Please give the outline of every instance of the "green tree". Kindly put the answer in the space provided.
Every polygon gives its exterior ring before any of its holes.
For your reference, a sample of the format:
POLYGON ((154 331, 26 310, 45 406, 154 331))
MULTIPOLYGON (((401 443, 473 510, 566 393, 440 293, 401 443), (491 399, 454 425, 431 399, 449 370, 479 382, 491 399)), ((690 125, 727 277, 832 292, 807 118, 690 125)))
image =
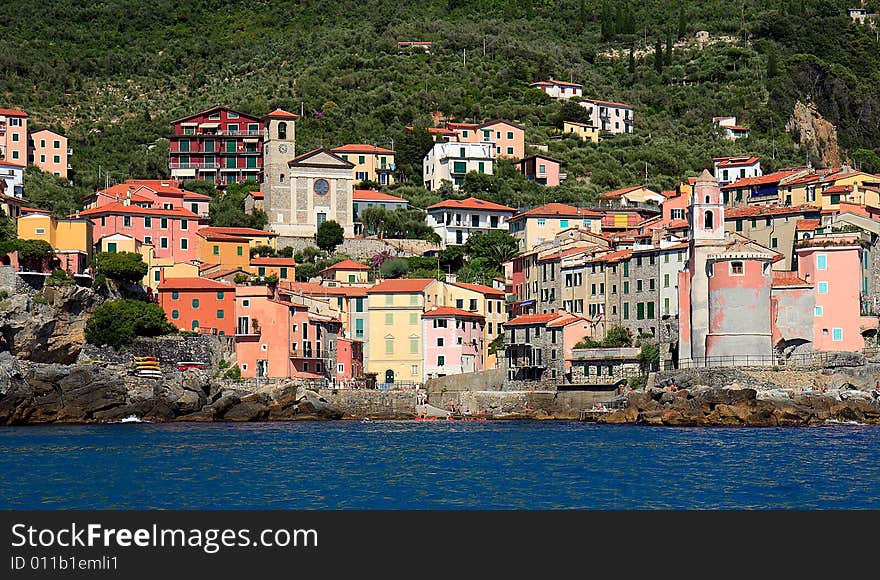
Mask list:
POLYGON ((17 223, 9 217, 1 208, 0 210, 0 242, 3 242, 16 239, 17 235, 17 223))
POLYGON ((641 345, 641 349, 637 357, 642 371, 647 372, 658 368, 660 358, 659 354, 660 352, 659 345, 655 342, 642 341, 641 345))
POLYGON ((106 277, 120 282, 133 283, 138 283, 148 274, 148 265, 143 261, 143 257, 140 254, 131 252, 100 252, 95 257, 95 268, 96 274, 102 274, 106 277))
POLYGON ((424 125, 417 125, 411 130, 405 130, 396 146, 395 167, 395 173, 398 180, 404 182, 410 179, 421 184, 422 168, 422 160, 433 145, 433 139, 424 125))
POLYGON ((628 70, 630 75, 634 78, 636 71, 636 65, 634 51, 634 45, 631 45, 629 53, 628 70))
POLYGON ((156 336, 173 333, 176 329, 167 321, 165 313, 158 304, 136 300, 124 299, 106 302, 97 307, 87 322, 85 332, 85 338, 88 342, 99 346, 108 345, 118 349, 123 346, 131 344, 136 337, 145 337, 156 336))
POLYGON ((778 62, 778 58, 776 50, 772 47, 768 49, 767 58, 767 78, 769 79, 777 77, 779 73, 778 62))
POLYGON ((336 221, 328 220, 320 224, 315 237, 316 243, 319 248, 327 252, 333 252, 337 246, 341 244, 344 240, 344 229, 336 221))
POLYGON ((632 342, 631 332, 627 328, 620 326, 613 326, 607 329, 605 336, 601 343, 602 346, 611 348, 620 347, 626 347, 631 346, 632 342))
POLYGON ((19 263, 24 269, 32 271, 41 272, 45 270, 50 266, 55 254, 53 249, 49 243, 43 240, 18 239, 16 238, 0 243, 0 255, 5 255, 14 251, 18 251, 18 257, 19 263))
POLYGON ((213 198, 217 193, 217 189, 213 181, 201 179, 195 179, 191 180, 186 180, 181 183, 181 186, 184 190, 205 195, 209 195, 213 198))
POLYGON ((880 155, 879 155, 873 151, 865 149, 856 149, 852 155, 852 159, 857 168, 863 172, 875 174, 880 174, 880 155))
POLYGON ((666 66, 672 66, 673 46, 673 41, 671 32, 667 32, 665 62, 666 66))
POLYGON ((380 273, 383 278, 400 278, 406 275, 409 271, 409 264, 407 260, 402 258, 393 258, 384 261, 380 267, 380 273))
POLYGON ((486 258, 492 266, 500 270, 503 263, 513 259, 519 251, 517 239, 506 232, 496 230, 486 233, 475 233, 470 235, 465 244, 465 251, 471 259, 486 258))
POLYGON ((686 13, 683 7, 679 7, 678 19, 677 36, 679 40, 683 39, 687 34, 687 18, 686 13))
POLYGON ((659 36, 657 36, 655 44, 655 52, 654 61, 655 69, 658 74, 662 73, 664 57, 663 52, 661 41, 659 36))
POLYGON ((57 217, 66 217, 82 209, 83 205, 83 197, 89 193, 83 188, 71 185, 64 179, 43 171, 31 164, 24 171, 24 189, 31 205, 43 209, 50 211, 57 217))
POLYGON ((250 192, 259 190, 259 184, 254 180, 245 180, 247 181, 227 185, 226 190, 221 194, 214 196, 209 206, 210 225, 217 227, 247 227, 261 229, 265 227, 268 222, 268 217, 263 210, 256 209, 250 214, 245 213, 245 196, 250 192))

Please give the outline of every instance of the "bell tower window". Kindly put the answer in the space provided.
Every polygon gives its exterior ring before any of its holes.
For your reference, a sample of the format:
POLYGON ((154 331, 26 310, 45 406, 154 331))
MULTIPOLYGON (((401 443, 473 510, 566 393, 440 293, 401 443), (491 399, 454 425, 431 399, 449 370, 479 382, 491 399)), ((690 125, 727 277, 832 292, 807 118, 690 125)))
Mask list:
POLYGON ((705 202, 706 204, 710 204, 710 197, 711 196, 707 195, 705 197, 705 202))
POLYGON ((286 140, 287 136, 286 137, 287 131, 287 126, 286 122, 280 122, 278 126, 278 136, 279 140, 286 140))
POLYGON ((704 215, 704 229, 709 230, 715 229, 713 224, 714 220, 714 214, 710 211, 706 211, 704 215))

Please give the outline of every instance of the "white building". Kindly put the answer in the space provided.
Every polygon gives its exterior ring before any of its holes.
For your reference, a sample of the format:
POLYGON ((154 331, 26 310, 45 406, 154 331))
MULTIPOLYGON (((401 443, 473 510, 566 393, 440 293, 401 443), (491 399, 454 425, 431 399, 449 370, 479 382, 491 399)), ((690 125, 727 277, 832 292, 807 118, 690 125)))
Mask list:
POLYGON ((438 190, 444 180, 452 182, 454 189, 458 188, 467 173, 471 171, 488 174, 493 174, 493 162, 492 145, 487 143, 465 143, 447 142, 436 143, 423 159, 423 177, 426 188, 430 190, 438 190))
POLYGON ((734 140, 743 137, 749 137, 749 128, 744 126, 737 125, 736 117, 724 116, 726 117, 713 117, 713 124, 719 127, 723 130, 724 138, 730 140, 734 140))
POLYGON ((428 223, 440 237, 443 248, 449 245, 461 245, 465 243, 470 235, 474 233, 487 233, 493 231, 509 231, 508 220, 516 212, 513 208, 474 198, 468 198, 463 200, 446 200, 428 207, 426 219, 428 223))
POLYGON ((762 176, 762 172, 760 162, 760 158, 753 156, 740 156, 736 157, 721 157, 713 159, 714 165, 714 176, 720 185, 723 186, 734 182, 739 179, 762 176))
POLYGON ((552 98, 557 99, 568 99, 582 96, 583 86, 576 83, 566 82, 552 79, 531 83, 529 87, 537 88, 545 93, 552 98))
POLYGON ((23 196, 23 178, 25 165, 10 161, 0 161, 0 194, 4 194, 8 196, 20 198, 23 196))
POLYGON ((633 110, 632 106, 622 103, 587 99, 578 103, 587 110, 590 118, 590 125, 597 127, 603 132, 614 134, 633 133, 633 110))

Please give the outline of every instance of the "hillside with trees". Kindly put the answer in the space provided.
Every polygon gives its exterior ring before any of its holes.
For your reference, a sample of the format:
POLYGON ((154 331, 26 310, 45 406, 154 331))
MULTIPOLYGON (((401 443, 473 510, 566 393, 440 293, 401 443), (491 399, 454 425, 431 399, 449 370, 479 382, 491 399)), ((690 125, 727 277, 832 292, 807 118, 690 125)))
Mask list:
MULTIPOLYGON (((512 167, 500 166, 496 177, 469 179, 464 192, 521 207, 551 200, 586 203, 601 191, 638 183, 663 190, 709 166, 713 156, 747 153, 761 155, 765 171, 808 162, 785 128, 796 100, 811 101, 836 127, 846 158, 867 170, 880 172, 880 36, 875 29, 854 24, 845 13, 850 3, 838 0, 750 0, 735 4, 720 1, 528 0, 426 0, 418 3, 377 0, 279 2, 215 0, 110 0, 101 3, 17 2, 3 8, 6 24, 0 43, 0 104, 29 111, 33 128, 48 126, 70 135, 76 184, 66 192, 72 199, 111 180, 166 177, 169 121, 218 104, 260 115, 278 106, 304 115, 297 125, 297 152, 358 141, 397 149, 400 192, 420 208, 452 192, 429 193, 420 187, 420 159, 430 142, 423 130, 436 110, 463 120, 516 119, 526 127, 527 143, 549 143, 549 154, 563 161, 568 180, 553 190, 525 182, 512 167), (585 97, 626 102, 635 107, 635 134, 617 136, 593 146, 570 138, 551 139, 561 123, 579 112, 527 85, 549 77, 583 83, 585 97), (727 114, 753 129, 750 139, 723 141, 710 120, 727 114), (397 40, 432 40, 431 54, 399 54, 397 40), (709 42, 701 47, 694 38, 701 29, 709 33, 709 42)), ((38 196, 60 214, 75 208, 45 179, 38 196)), ((392 227, 388 218, 374 215, 377 227, 392 227)), ((865 7, 877 13, 878 0, 870 0, 865 7)), ((232 210, 211 206, 218 215, 232 210)))

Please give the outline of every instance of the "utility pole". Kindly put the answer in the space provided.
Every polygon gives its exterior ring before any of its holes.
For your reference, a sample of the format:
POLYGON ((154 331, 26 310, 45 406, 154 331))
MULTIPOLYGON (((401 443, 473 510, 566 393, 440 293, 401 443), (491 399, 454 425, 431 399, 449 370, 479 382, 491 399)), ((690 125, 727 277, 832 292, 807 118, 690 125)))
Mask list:
POLYGON ((463 66, 466 67, 466 49, 463 49, 463 66))
POLYGON ((302 118, 304 115, 304 102, 301 101, 301 113, 300 117, 302 118))

